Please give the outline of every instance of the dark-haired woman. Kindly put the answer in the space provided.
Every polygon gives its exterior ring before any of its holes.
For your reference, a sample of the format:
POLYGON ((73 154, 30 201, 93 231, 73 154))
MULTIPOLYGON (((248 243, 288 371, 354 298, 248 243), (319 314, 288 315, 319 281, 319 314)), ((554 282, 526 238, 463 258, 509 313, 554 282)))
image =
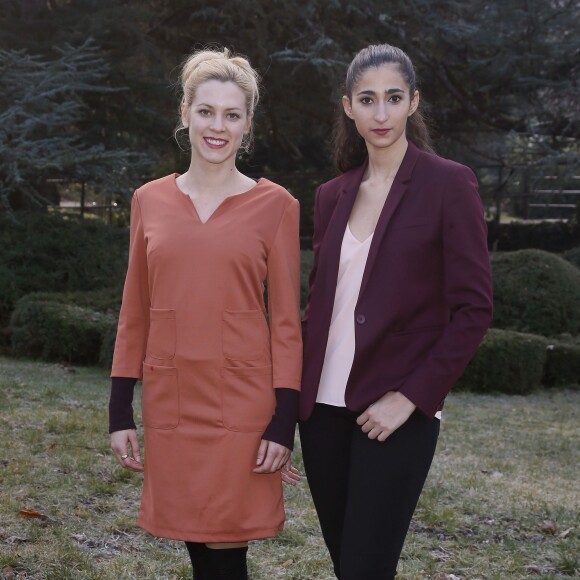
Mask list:
POLYGON ((370 46, 358 53, 348 68, 343 106, 333 139, 340 176, 320 186, 316 195, 313 245, 315 253, 307 308, 303 325, 305 343, 300 412, 300 431, 306 474, 337 578, 344 580, 374 580, 394 578, 404 540, 435 451, 444 399, 476 350, 492 318, 492 293, 485 220, 474 174, 467 167, 434 155, 419 107, 419 97, 412 62, 402 50, 385 44, 370 46))

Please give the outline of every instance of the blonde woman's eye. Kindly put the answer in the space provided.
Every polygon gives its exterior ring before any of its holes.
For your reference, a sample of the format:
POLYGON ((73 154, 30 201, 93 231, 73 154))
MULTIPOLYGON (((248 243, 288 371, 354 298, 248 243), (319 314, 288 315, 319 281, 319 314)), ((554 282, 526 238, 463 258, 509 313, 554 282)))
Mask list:
POLYGON ((205 109, 202 109, 197 112, 202 116, 209 116, 211 114, 209 110, 205 109))
POLYGON ((228 113, 228 118, 236 120, 241 118, 241 116, 239 114, 235 113, 230 113, 229 115, 228 113))

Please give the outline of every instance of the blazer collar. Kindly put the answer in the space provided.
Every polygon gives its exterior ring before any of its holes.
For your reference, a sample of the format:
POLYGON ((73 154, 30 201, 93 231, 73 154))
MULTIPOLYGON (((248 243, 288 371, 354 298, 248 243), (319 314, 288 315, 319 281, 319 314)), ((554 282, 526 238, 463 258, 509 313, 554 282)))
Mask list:
POLYGON ((390 222, 407 189, 410 182, 415 165, 422 151, 409 141, 406 153, 396 174, 392 185, 379 217, 374 233, 366 263, 359 293, 359 298, 363 294, 378 256, 382 240, 390 222))
MULTIPOLYGON (((319 269, 327 271, 325 276, 319 271, 319 277, 324 279, 329 288, 336 288, 343 236, 362 180, 368 165, 368 157, 362 165, 347 172, 341 176, 338 199, 320 251, 325 254, 324 259, 320 260, 319 269)), ((415 164, 421 152, 416 146, 409 142, 408 147, 381 212, 371 243, 359 294, 362 295, 377 257, 383 236, 392 217, 405 192, 410 181, 415 164)), ((331 309, 334 301, 329 301, 331 309)))

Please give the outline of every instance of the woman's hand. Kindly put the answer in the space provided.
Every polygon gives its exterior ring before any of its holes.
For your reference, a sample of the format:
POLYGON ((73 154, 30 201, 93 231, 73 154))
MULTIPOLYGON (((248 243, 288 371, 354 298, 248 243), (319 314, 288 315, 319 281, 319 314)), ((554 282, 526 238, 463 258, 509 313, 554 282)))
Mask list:
POLYGON ((262 439, 258 450, 256 466, 253 470, 254 473, 273 473, 281 468, 289 461, 291 453, 289 449, 277 443, 262 439))
POLYGON ((382 442, 403 424, 404 424, 417 407, 402 394, 396 391, 390 391, 368 407, 357 419, 357 423, 362 426, 362 431, 368 434, 369 439, 376 439, 382 442))
POLYGON ((291 458, 290 457, 286 463, 282 467, 281 471, 282 481, 290 485, 295 486, 299 482, 301 478, 300 474, 296 468, 291 465, 291 458))
POLYGON ((111 447, 118 459, 122 467, 137 472, 144 472, 144 467, 141 461, 141 455, 135 428, 113 432, 111 435, 111 447))

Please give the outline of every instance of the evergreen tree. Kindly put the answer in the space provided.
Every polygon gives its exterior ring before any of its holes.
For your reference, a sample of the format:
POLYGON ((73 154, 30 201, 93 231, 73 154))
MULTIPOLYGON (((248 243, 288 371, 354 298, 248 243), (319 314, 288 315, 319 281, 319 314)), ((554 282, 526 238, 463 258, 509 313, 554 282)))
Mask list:
POLYGON ((110 149, 88 137, 88 133, 98 132, 98 127, 91 127, 90 131, 81 127, 89 112, 82 98, 87 94, 109 95, 121 90, 102 84, 108 73, 108 65, 90 39, 77 47, 66 45, 56 50, 57 56, 51 59, 29 54, 22 50, 13 51, 0 50, 0 201, 2 210, 42 207, 48 203, 49 179, 55 177, 80 181, 89 180, 105 189, 118 190, 134 179, 134 171, 138 166, 139 156, 125 149, 110 149))

